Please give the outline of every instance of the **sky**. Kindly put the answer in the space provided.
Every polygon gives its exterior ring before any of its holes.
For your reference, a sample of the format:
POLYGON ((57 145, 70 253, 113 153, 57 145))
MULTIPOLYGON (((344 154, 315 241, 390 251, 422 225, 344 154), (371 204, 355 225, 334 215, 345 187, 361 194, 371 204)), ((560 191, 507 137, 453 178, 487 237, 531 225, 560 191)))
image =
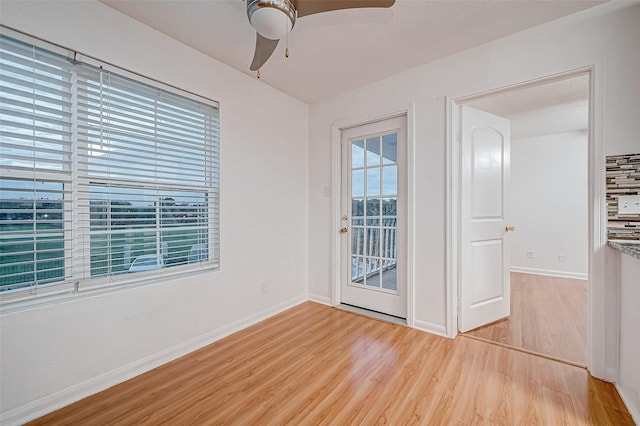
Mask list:
POLYGON ((351 163, 352 167, 351 183, 352 187, 352 197, 373 196, 379 196, 381 188, 383 196, 397 195, 397 133, 387 134, 387 135, 371 137, 366 139, 352 141, 351 163), (380 156, 381 146, 383 155, 380 156))

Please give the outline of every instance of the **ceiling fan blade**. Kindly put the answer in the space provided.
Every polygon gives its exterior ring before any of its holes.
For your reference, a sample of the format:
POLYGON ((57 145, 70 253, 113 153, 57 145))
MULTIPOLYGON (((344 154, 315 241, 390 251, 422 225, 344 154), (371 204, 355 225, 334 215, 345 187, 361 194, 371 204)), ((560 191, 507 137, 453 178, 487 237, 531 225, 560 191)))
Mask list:
POLYGON ((395 0, 292 0, 297 11, 298 18, 309 15, 319 13, 337 10, 356 8, 368 8, 372 7, 385 8, 391 7, 395 2, 395 0))
POLYGON ((272 40, 264 37, 258 33, 256 33, 256 44, 255 51, 252 63, 251 62, 250 70, 255 71, 260 69, 266 62, 270 57, 276 48, 278 44, 279 40, 272 40))

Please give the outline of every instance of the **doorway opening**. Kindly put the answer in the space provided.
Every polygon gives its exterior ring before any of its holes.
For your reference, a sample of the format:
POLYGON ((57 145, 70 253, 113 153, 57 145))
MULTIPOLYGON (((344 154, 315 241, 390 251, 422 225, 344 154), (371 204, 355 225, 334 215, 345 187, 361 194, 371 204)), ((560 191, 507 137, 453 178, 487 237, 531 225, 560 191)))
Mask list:
MULTIPOLYGON (((458 328, 468 336, 585 367, 588 363, 588 296, 590 225, 589 221, 590 71, 583 71, 546 79, 483 95, 455 101, 454 122, 460 121, 458 146, 460 162, 458 234, 458 328), (472 130, 466 130, 470 119, 466 110, 479 110, 510 121, 509 141, 496 142, 493 147, 472 130), (491 150, 505 162, 494 174, 494 187, 486 187, 487 166, 481 157, 491 150), (477 230, 495 223, 496 235, 479 234, 477 230), (497 212, 494 216, 477 214, 484 206, 497 212), (509 309, 492 308, 490 302, 506 304, 509 309), (494 195, 497 191, 503 196, 503 205, 494 195), (492 205, 487 204, 487 197, 495 199, 492 205), (502 271, 506 276, 498 283, 502 271), (489 150, 483 154, 483 145, 489 150)), ((474 124, 478 130, 487 127, 480 121, 474 124)))

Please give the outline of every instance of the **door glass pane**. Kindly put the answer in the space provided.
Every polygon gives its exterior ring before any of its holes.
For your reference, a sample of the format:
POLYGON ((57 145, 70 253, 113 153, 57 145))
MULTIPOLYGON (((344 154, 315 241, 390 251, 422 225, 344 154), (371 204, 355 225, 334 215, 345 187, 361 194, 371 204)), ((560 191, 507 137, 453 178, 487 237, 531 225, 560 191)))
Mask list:
POLYGON ((397 163, 397 133, 393 133, 382 137, 383 152, 383 164, 390 164, 397 163))
POLYGON ((371 196, 380 195, 380 168, 367 168, 367 179, 366 188, 367 196, 371 196))
POLYGON ((366 239, 365 256, 378 256, 380 255, 379 251, 380 247, 380 227, 367 227, 365 233, 366 231, 366 239))
POLYGON ((373 217, 367 217, 366 222, 366 226, 370 227, 371 226, 379 226, 380 224, 380 218, 377 216, 373 217))
POLYGON ((360 169, 361 170, 352 170, 352 196, 356 197, 359 196, 364 196, 364 170, 360 169))
POLYGON ((364 140, 360 140, 352 143, 352 168, 364 167, 364 140))
POLYGON ((380 154, 381 150, 380 143, 380 137, 373 138, 368 138, 366 141, 367 156, 366 158, 367 164, 366 162, 367 167, 377 166, 380 165, 380 154))
POLYGON ((394 228, 383 228, 381 232, 382 237, 381 240, 381 256, 386 258, 393 259, 397 258, 396 229, 394 228))
POLYGON ((357 283, 363 283, 365 272, 363 258, 356 256, 352 256, 352 267, 351 278, 352 282, 357 283))
POLYGON ((354 227, 351 234, 352 235, 351 254, 362 255, 364 254, 365 237, 365 232, 364 228, 354 227))
POLYGON ((383 238, 382 255, 385 257, 396 258, 396 251, 397 243, 396 238, 397 216, 397 198, 384 198, 382 205, 383 212, 382 219, 382 226, 384 227, 383 238))
POLYGON ((366 200, 366 215, 368 219, 375 219, 380 217, 380 204, 381 200, 378 198, 370 198, 366 200))
POLYGON ((366 223, 366 226, 380 226, 380 199, 367 199, 366 223))
POLYGON ((397 290, 397 275, 396 260, 386 260, 382 260, 383 266, 381 280, 382 280, 381 287, 390 290, 397 290))
POLYGON ((395 220, 397 215, 397 198, 388 198, 384 197, 382 204, 382 208, 383 224, 385 226, 396 226, 395 220), (390 222, 391 219, 393 219, 393 222, 390 222))
POLYGON ((383 195, 396 195, 398 191, 397 182, 397 165, 387 166, 382 168, 383 178, 383 195))
POLYGON ((351 209, 352 224, 353 226, 364 225, 364 199, 352 199, 352 211, 351 209))
POLYGON ((367 274, 365 282, 366 286, 376 287, 380 287, 380 260, 376 259, 366 258, 367 270, 367 274))

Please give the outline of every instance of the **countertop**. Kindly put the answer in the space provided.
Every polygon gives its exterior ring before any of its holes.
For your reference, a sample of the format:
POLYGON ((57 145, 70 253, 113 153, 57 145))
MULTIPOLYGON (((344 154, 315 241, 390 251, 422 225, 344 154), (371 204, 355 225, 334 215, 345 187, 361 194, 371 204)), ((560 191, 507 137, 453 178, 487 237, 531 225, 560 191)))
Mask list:
POLYGON ((640 244, 629 243, 625 243, 617 241, 608 241, 608 245, 613 248, 623 253, 633 257, 640 260, 640 244))

